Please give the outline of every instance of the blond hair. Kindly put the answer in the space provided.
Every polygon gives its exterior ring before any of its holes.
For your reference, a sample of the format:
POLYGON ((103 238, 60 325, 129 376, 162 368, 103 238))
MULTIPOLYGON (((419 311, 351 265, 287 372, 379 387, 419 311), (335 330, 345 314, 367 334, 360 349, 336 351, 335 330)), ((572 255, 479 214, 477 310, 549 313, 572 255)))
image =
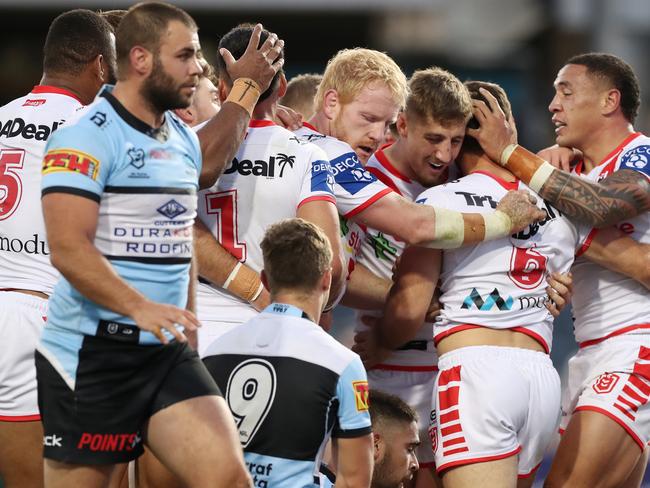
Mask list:
POLYGON ((299 75, 294 77, 288 82, 285 95, 280 100, 280 104, 291 108, 301 114, 305 120, 310 119, 315 112, 314 99, 319 85, 323 76, 319 74, 309 73, 299 75))
POLYGON ((317 226, 305 220, 298 218, 292 218, 283 220, 270 226, 267 230, 261 244, 264 266, 264 271, 267 277, 271 293, 276 293, 280 290, 293 290, 308 293, 313 292, 326 271, 331 268, 332 252, 328 238, 317 226))
POLYGON ((337 91, 341 103, 349 103, 369 84, 375 82, 385 83, 392 95, 394 100, 403 108, 408 91, 406 77, 397 64, 386 54, 378 51, 362 48, 342 49, 329 61, 315 97, 315 105, 319 110, 322 106, 325 94, 328 90, 333 89, 337 91))
POLYGON ((409 80, 409 94, 407 98, 405 112, 407 117, 414 116, 422 120, 432 119, 443 125, 468 122, 472 114, 472 104, 469 91, 457 77, 442 68, 432 67, 427 69, 416 71, 409 80))

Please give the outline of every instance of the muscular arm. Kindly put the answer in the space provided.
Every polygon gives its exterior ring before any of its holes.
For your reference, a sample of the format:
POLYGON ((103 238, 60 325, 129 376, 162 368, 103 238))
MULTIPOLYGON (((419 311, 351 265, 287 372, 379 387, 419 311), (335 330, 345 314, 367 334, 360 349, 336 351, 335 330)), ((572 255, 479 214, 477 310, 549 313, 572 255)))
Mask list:
POLYGON ((332 249, 332 283, 329 296, 328 305, 338 296, 341 289, 345 284, 346 274, 340 236, 339 220, 335 205, 331 202, 323 200, 314 200, 306 203, 300 206, 297 212, 297 217, 302 218, 312 223, 320 228, 328 238, 332 249))
POLYGON ((501 201, 495 212, 486 216, 476 213, 462 213, 413 203, 394 193, 387 194, 357 214, 353 218, 372 228, 397 237, 412 245, 421 245, 441 249, 458 247, 507 236, 524 228, 533 221, 542 220, 546 214, 531 204, 525 192, 509 192, 501 201))
POLYGON ((370 486, 373 469, 373 443, 372 434, 368 434, 361 437, 353 438, 333 438, 334 450, 338 453, 336 465, 337 467, 335 488, 366 488, 370 486))
POLYGON ((384 306, 392 281, 378 277, 361 264, 357 263, 354 268, 354 270, 351 274, 341 304, 352 308, 364 310, 381 310, 384 306))
POLYGON ((97 226, 99 206, 97 202, 83 197, 65 193, 49 193, 42 198, 43 213, 46 227, 52 265, 85 297, 99 305, 121 315, 131 317, 141 329, 152 331, 162 342, 167 342, 160 330, 161 326, 169 331, 179 340, 185 340, 184 336, 173 325, 178 323, 193 331, 198 323, 192 313, 169 305, 157 304, 149 300, 119 276, 109 262, 94 245, 95 234, 97 226), (70 218, 70 209, 74 209, 74 218, 70 218))
MULTIPOLYGON (((613 173, 599 183, 591 182, 583 178, 555 169, 539 191, 540 195, 570 217, 596 227, 608 226, 641 214, 650 209, 650 181, 644 175, 632 170, 624 169, 613 173)), ((506 167, 518 177, 519 165, 509 163, 506 167)))
POLYGON ((613 226, 598 231, 584 255, 588 259, 615 272, 625 275, 643 284, 646 288, 650 289, 650 245, 639 243, 624 234, 613 226))
POLYGON ((440 250, 415 247, 409 247, 404 251, 396 273, 395 282, 390 290, 382 318, 374 330, 379 343, 383 348, 394 349, 413 339, 417 331, 423 323, 438 281, 441 266, 442 254, 440 250))

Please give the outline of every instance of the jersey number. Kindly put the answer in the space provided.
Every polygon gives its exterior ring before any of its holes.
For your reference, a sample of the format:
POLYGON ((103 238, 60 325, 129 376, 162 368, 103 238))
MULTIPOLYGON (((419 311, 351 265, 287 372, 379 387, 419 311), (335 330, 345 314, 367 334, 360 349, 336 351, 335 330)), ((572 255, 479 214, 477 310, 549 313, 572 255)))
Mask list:
POLYGON ((547 258, 533 248, 521 248, 513 246, 510 263, 510 268, 508 275, 512 282, 521 289, 534 289, 541 283, 545 275, 546 270, 547 258))
POLYGON ((277 383, 275 369, 269 362, 262 359, 250 359, 239 364, 232 372, 228 380, 226 395, 226 400, 235 419, 239 433, 240 443, 245 449, 251 441, 265 419, 274 401, 277 383))
POLYGON ((16 210, 20 202, 22 194, 22 185, 19 170, 23 168, 23 163, 25 154, 25 150, 11 149, 0 150, 0 220, 4 220, 10 217, 16 210))
POLYGON ((239 242, 238 238, 237 213, 237 189, 220 192, 206 194, 206 210, 208 214, 218 214, 217 221, 217 236, 222 246, 241 262, 246 261, 246 244, 239 242))

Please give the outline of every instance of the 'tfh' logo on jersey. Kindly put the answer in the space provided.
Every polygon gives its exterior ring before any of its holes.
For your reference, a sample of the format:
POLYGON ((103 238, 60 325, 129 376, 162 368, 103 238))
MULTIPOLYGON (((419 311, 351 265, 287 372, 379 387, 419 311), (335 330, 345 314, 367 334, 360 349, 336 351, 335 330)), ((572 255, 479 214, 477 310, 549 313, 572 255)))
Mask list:
POLYGON ((172 199, 157 209, 158 212, 171 220, 186 212, 187 210, 186 208, 175 200, 172 199))
POLYGON ((288 167, 292 169, 295 163, 295 156, 290 156, 283 153, 279 153, 275 156, 270 156, 269 161, 261 160, 240 160, 234 158, 230 167, 225 170, 223 174, 231 174, 236 172, 243 176, 263 176, 271 178, 276 176, 276 165, 279 170, 278 177, 283 177, 285 169, 288 167))
POLYGON ((44 158, 42 168, 42 174, 47 174, 57 172, 68 172, 79 173, 89 177, 95 181, 97 178, 100 164, 98 160, 89 154, 71 149, 55 149, 48 152, 44 158))
POLYGON ((368 382, 364 380, 357 381, 353 381, 352 384, 355 395, 356 410, 360 412, 369 410, 369 389, 368 382))
POLYGON ((0 137, 12 138, 19 136, 25 139, 34 139, 40 141, 47 140, 51 133, 55 131, 59 125, 63 124, 63 120, 53 122, 51 127, 44 125, 26 124, 24 120, 18 117, 4 122, 0 121, 0 137))
POLYGON ((481 311, 489 311, 495 306, 501 311, 512 310, 513 301, 512 297, 508 297, 505 301, 500 295, 499 292, 496 288, 490 293, 485 301, 483 299, 476 289, 474 287, 471 292, 464 300, 461 309, 470 309, 474 306, 481 311))
POLYGON ((467 205, 472 206, 485 207, 486 202, 491 208, 495 209, 497 207, 497 203, 491 196, 487 195, 479 195, 469 192, 455 192, 455 194, 463 196, 467 205))
POLYGON ((650 145, 642 145, 644 146, 639 146, 627 152, 622 156, 621 163, 621 168, 629 168, 642 171, 646 174, 650 174, 650 167, 648 163, 650 159, 650 145))

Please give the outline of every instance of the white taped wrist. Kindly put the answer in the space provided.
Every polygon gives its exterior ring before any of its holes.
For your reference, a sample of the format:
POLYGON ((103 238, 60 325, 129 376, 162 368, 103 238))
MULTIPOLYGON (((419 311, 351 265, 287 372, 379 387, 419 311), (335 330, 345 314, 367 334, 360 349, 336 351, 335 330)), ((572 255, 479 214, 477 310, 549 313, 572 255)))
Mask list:
POLYGON ((532 190, 539 194, 543 186, 550 176, 555 169, 550 163, 544 162, 535 172, 532 177, 528 185, 532 190))
POLYGON ((251 303, 255 301, 261 294, 264 288, 264 287, 262 283, 260 283, 258 288, 249 301, 251 303))
POLYGON ((511 234, 512 222, 509 216, 505 213, 499 210, 493 212, 488 214, 483 214, 485 226, 485 232, 484 241, 488 241, 505 237, 511 234))
POLYGON ((517 144, 509 144, 503 151, 501 155, 500 162, 501 166, 506 166, 510 157, 515 150, 518 146, 517 144))
POLYGON ((227 290, 229 289, 229 287, 235 278, 236 278, 237 274, 242 266, 242 262, 237 262, 236 266, 234 267, 228 276, 223 285, 223 288, 227 290))
POLYGON ((463 214, 457 211, 437 207, 434 208, 435 214, 434 239, 424 244, 425 247, 440 249, 451 249, 461 247, 464 241, 464 221, 463 214))

